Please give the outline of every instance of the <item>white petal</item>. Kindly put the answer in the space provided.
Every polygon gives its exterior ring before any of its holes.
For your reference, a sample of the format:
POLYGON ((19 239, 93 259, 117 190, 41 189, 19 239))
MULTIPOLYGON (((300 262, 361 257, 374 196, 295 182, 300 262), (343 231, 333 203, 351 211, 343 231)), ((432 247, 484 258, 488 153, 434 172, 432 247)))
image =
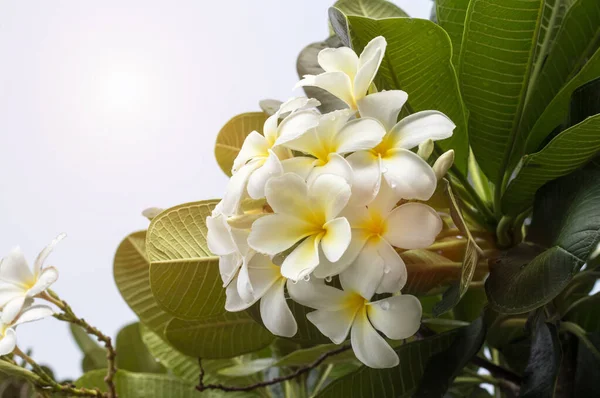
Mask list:
POLYGON ((268 117, 263 126, 263 133, 265 140, 266 145, 265 149, 275 142, 278 137, 278 128, 279 116, 278 112, 274 112, 276 113, 268 117))
POLYGON ((400 200, 401 198, 399 194, 396 191, 392 190, 390 186, 385 179, 383 179, 379 190, 377 195, 368 205, 369 210, 373 211, 373 210, 384 217, 388 215, 400 200))
POLYGON ((294 112, 281 121, 278 128, 279 136, 274 144, 275 146, 284 144, 299 137, 307 131, 317 126, 321 116, 316 110, 303 110, 301 111, 294 112))
POLYGON ((27 297, 33 297, 44 291, 55 282, 58 278, 58 272, 56 268, 52 267, 45 267, 41 272, 35 284, 29 289, 27 293, 27 297))
POLYGON ((28 285, 34 281, 34 277, 20 248, 16 247, 5 257, 4 257, 0 263, 0 280, 17 285, 28 285))
POLYGON ((308 237, 286 257, 281 267, 281 274, 286 278, 297 281, 310 274, 319 263, 318 247, 320 240, 316 235, 308 237))
POLYGON ((35 277, 39 274, 43 266, 45 261, 50 254, 53 250, 56 245, 66 237, 66 233, 61 233, 47 246, 40 252, 36 259, 34 263, 34 271, 33 273, 35 277))
POLYGON ((354 206, 364 206, 371 202, 378 192, 380 188, 381 178, 381 169, 380 158, 376 155, 374 155, 368 151, 358 151, 348 156, 346 159, 351 166, 353 171, 353 178, 351 204, 354 206))
POLYGON ((248 239, 248 244, 255 250, 261 253, 267 254, 272 256, 284 251, 313 232, 313 226, 298 218, 285 214, 270 214, 259 219, 254 222, 248 239))
POLYGON ((307 130, 293 139, 290 139, 281 145, 290 149, 317 157, 322 154, 325 150, 319 137, 318 131, 316 127, 307 130))
POLYGON ((401 290, 407 282, 407 271, 405 263, 400 256, 390 244, 384 240, 381 241, 377 248, 378 253, 383 261, 384 274, 381 283, 377 289, 376 293, 395 293, 401 290))
POLYGON ((214 254, 220 256, 234 253, 237 249, 231 237, 225 215, 219 214, 217 215, 207 217, 206 222, 208 231, 207 236, 207 242, 209 250, 214 254))
POLYGON ((25 304, 26 298, 23 294, 23 296, 17 297, 13 299, 6 304, 2 310, 1 320, 3 324, 8 324, 12 323, 17 316, 21 311, 25 304))
POLYGON ((342 47, 340 48, 326 48, 320 51, 318 55, 318 64, 327 72, 342 72, 348 75, 352 80, 356 74, 358 66, 358 57, 354 51, 347 47, 342 47))
POLYGON ((361 117, 368 117, 373 118, 382 123, 386 130, 386 132, 391 130, 396 125, 399 113, 407 101, 408 95, 406 92, 399 90, 389 90, 391 91, 386 91, 370 94, 357 101, 359 113, 360 113, 361 117))
POLYGON ((437 179, 433 170, 424 160, 414 153, 405 149, 398 149, 393 151, 391 155, 382 159, 382 164, 383 168, 388 170, 382 175, 401 198, 406 199, 428 200, 433 194, 437 185, 437 179))
POLYGON ((5 283, 0 284, 0 309, 5 306, 8 302, 17 297, 25 295, 26 289, 21 286, 16 286, 11 284, 5 283))
POLYGON ((357 257, 366 242, 363 231, 353 229, 351 232, 352 236, 350 243, 342 256, 338 261, 334 262, 329 261, 325 255, 320 256, 319 266, 314 271, 314 275, 318 278, 324 278, 334 276, 339 274, 347 268, 357 257))
POLYGON ((371 220, 371 214, 366 206, 354 206, 350 203, 340 214, 341 217, 346 217, 350 224, 353 229, 353 233, 358 230, 362 230, 371 220))
POLYGON ((388 338, 397 340, 411 337, 418 331, 421 322, 422 310, 421 304, 415 296, 409 295, 400 295, 391 297, 371 303, 367 307, 368 316, 370 321, 375 328, 385 334, 388 338))
POLYGON ((370 299, 374 294, 382 279, 384 272, 383 261, 377 252, 377 248, 374 240, 370 240, 365 245, 362 250, 353 263, 340 274, 340 281, 344 290, 356 292, 366 299, 370 299))
POLYGON ((342 100, 352 109, 356 109, 356 105, 353 94, 353 87, 352 82, 349 76, 342 72, 326 72, 316 76, 310 75, 304 76, 304 79, 299 82, 295 87, 311 86, 315 86, 323 89, 342 100))
POLYGON ((308 199, 308 188, 306 183, 302 177, 291 173, 287 173, 279 177, 271 178, 266 185, 265 192, 267 201, 275 213, 282 213, 301 217, 310 207, 308 199))
POLYGON ((265 197, 265 188, 266 184, 270 178, 282 175, 283 173, 283 168, 280 161, 273 151, 269 149, 269 156, 263 165, 255 170, 251 175, 248 181, 247 191, 250 197, 254 199, 259 199, 265 197))
POLYGON ((363 117, 363 118, 352 120, 345 124, 345 126, 340 130, 336 136, 337 148, 337 153, 343 154, 362 150, 371 149, 379 144, 386 133, 384 126, 377 120, 363 117))
POLYGON ((450 149, 452 150, 447 151, 441 155, 437 159, 432 167, 437 179, 439 180, 444 177, 449 169, 453 165, 454 161, 454 150, 450 149))
POLYGON ((304 96, 299 97, 293 97, 289 99, 280 105, 278 112, 280 117, 290 112, 293 112, 309 108, 314 108, 320 105, 320 102, 317 100, 312 98, 308 98, 304 96))
POLYGON ((354 353, 359 360, 366 365, 372 368, 389 368, 397 366, 399 362, 398 356, 385 340, 378 334, 369 321, 366 312, 366 308, 363 308, 357 315, 352 326, 351 337, 351 343, 354 353))
POLYGON ((226 296, 225 309, 230 312, 237 312, 245 310, 254 304, 258 299, 256 301, 249 303, 245 302, 240 296, 237 287, 237 277, 227 286, 226 291, 226 296))
POLYGON ((346 218, 341 217, 330 221, 324 225, 325 233, 322 238, 321 243, 322 248, 325 255, 328 260, 335 263, 340 259, 347 249, 351 240, 351 228, 346 218))
POLYGON ((7 328, 4 335, 0 340, 0 355, 7 355, 13 352, 16 346, 16 334, 13 328, 7 328))
POLYGON ((308 281, 301 280, 295 283, 289 279, 287 285, 289 296, 295 301, 302 305, 312 308, 323 310, 334 311, 347 307, 346 297, 347 299, 347 293, 334 287, 326 285, 320 280, 316 282, 314 277, 308 281))
POLYGON ((440 112, 436 111, 420 111, 412 114, 402 119, 399 123, 394 126, 390 132, 396 147, 410 149, 415 147, 429 139, 434 141, 448 138, 452 135, 455 125, 447 116, 440 112))
POLYGON ((241 265, 243 260, 242 256, 239 253, 235 252, 227 255, 221 256, 219 258, 219 269, 224 288, 225 287, 228 286, 236 275, 238 270, 241 265))
POLYGON ((237 278, 237 289, 240 297, 243 301, 247 303, 251 303, 256 301, 256 297, 254 294, 253 287, 250 281, 249 273, 248 268, 247 261, 243 261, 238 273, 237 278))
POLYGON ((14 324, 16 326, 24 323, 36 321, 53 315, 54 313, 51 307, 44 305, 33 305, 23 310, 14 324))
POLYGON ((380 63, 386 50, 387 42, 383 36, 378 36, 371 40, 365 47, 360 55, 359 60, 359 68, 363 66, 367 62, 371 59, 379 55, 379 61, 380 63))
POLYGON ((241 201, 245 196, 247 184, 251 174, 259 167, 261 166, 265 159, 256 159, 241 167, 237 173, 233 174, 228 183, 225 194, 222 200, 222 213, 228 216, 238 214, 241 201))
POLYGON ((327 221, 337 217, 347 204, 351 194, 351 188, 344 178, 330 174, 324 174, 317 177, 308 188, 308 193, 310 200, 310 207, 315 211, 322 211, 327 221))
POLYGON ((434 209, 427 205, 419 203, 406 203, 393 210, 386 219, 387 227, 383 237, 391 244, 396 247, 404 249, 416 249, 428 247, 435 241, 435 237, 440 233, 443 225, 442 220, 434 209))
POLYGON ((353 171, 347 160, 337 153, 329 154, 327 163, 322 166, 313 166, 312 170, 308 176, 307 181, 310 186, 318 177, 325 174, 329 174, 341 177, 350 185, 352 185, 353 179, 353 171))
POLYGON ((255 254, 248 262, 248 268, 249 282, 252 286, 253 298, 258 299, 264 296, 269 289, 279 280, 282 279, 280 267, 272 263, 271 259, 267 256, 259 254, 255 254))
POLYGON ((320 330, 322 334, 329 338, 336 344, 341 344, 346 339, 355 317, 356 313, 356 309, 347 308, 342 310, 334 311, 318 310, 307 314, 307 319, 312 323, 320 330))
POLYGON ((234 161, 232 171, 234 175, 237 172, 249 161, 256 158, 267 156, 269 145, 265 137, 256 131, 252 131, 245 139, 239 153, 234 161))
POLYGON ((377 50, 371 59, 370 59, 360 66, 354 81, 353 87, 354 91, 354 96, 356 100, 359 100, 365 96, 366 96, 368 90, 376 75, 382 59, 383 57, 383 53, 381 50, 377 50))
POLYGON ((262 298, 260 302, 260 309, 261 317, 266 328, 272 333, 277 336, 290 337, 294 336, 297 331, 297 324, 291 311, 286 302, 284 294, 285 279, 281 278, 278 282, 271 287, 262 298))
POLYGON ((299 175, 302 179, 306 180, 309 175, 314 167, 315 159, 311 157, 299 156, 284 160, 281 162, 283 169, 284 173, 293 173, 299 175))

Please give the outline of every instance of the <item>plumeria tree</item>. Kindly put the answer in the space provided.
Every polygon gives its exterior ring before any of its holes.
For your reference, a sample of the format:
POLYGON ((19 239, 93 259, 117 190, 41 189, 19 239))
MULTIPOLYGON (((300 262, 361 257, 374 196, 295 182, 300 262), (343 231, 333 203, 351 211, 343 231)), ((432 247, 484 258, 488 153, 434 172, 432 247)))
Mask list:
POLYGON ((261 110, 234 116, 218 133, 215 151, 217 162, 230 179, 222 198, 145 211, 150 226, 125 238, 117 250, 114 265, 115 281, 124 299, 140 320, 120 331, 115 342, 82 319, 49 287, 59 275, 55 268, 42 265, 60 236, 37 257, 32 271, 17 248, 0 263, 0 370, 10 376, 1 386, 26 394, 108 397, 260 396, 265 397, 600 397, 598 377, 600 366, 600 296, 592 293, 598 277, 600 229, 600 3, 596 0, 437 0, 431 21, 409 18, 400 8, 384 0, 339 0, 329 11, 330 38, 307 46, 298 57, 299 83, 307 95, 259 102, 261 110), (83 376, 74 382, 57 382, 49 371, 17 346, 16 326, 48 316, 71 323, 74 338, 83 351, 83 376))

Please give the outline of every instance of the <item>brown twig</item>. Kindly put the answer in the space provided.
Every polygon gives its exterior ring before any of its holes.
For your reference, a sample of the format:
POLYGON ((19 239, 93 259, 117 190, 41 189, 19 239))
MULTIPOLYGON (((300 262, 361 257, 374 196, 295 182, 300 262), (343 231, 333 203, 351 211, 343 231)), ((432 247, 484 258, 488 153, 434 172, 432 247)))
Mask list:
POLYGON ((229 392, 250 391, 262 387, 264 387, 276 384, 293 379, 304 374, 317 367, 329 357, 339 354, 351 348, 350 346, 343 346, 341 347, 323 354, 310 364, 304 367, 299 368, 289 375, 275 378, 271 380, 261 382, 246 386, 228 386, 221 384, 204 384, 203 380, 205 375, 204 369, 202 365, 202 360, 199 359, 200 370, 199 383, 196 387, 197 390, 201 392, 206 390, 213 389, 229 392))
POLYGON ((60 299, 54 292, 49 290, 41 294, 40 297, 52 303, 64 312, 62 313, 54 314, 54 318, 80 326, 89 334, 94 335, 97 339, 103 343, 107 351, 107 360, 108 364, 107 369, 107 373, 104 379, 109 391, 108 394, 108 398, 118 398, 115 385, 113 380, 117 370, 115 360, 116 356, 116 352, 112 344, 112 341, 110 337, 105 335, 98 329, 90 325, 82 318, 77 317, 69 305, 65 301, 60 299))

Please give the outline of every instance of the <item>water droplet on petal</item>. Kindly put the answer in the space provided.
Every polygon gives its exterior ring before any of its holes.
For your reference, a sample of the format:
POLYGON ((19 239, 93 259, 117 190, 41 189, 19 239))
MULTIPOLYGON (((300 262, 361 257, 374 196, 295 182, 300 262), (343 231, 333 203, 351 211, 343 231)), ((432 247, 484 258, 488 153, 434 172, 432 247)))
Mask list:
POLYGON ((390 182, 390 187, 393 189, 395 189, 397 185, 397 184, 392 182, 391 184, 390 182))
POLYGON ((388 274, 392 271, 391 270, 388 266, 385 266, 383 272, 384 270, 384 274, 388 274))
POLYGON ((383 173, 387 173, 388 172, 388 168, 384 167, 381 169, 382 174, 383 173))
POLYGON ((304 281, 309 282, 310 280, 310 275, 305 275, 303 278, 304 281))
POLYGON ((388 301, 384 301, 380 303, 380 305, 381 309, 385 311, 389 310, 390 306, 389 302, 388 301))
POLYGON ((325 276, 325 281, 327 282, 331 282, 332 280, 332 276, 327 276, 326 278, 325 276))
POLYGON ((298 280, 292 280, 293 285, 294 284, 297 284, 298 282, 298 280))

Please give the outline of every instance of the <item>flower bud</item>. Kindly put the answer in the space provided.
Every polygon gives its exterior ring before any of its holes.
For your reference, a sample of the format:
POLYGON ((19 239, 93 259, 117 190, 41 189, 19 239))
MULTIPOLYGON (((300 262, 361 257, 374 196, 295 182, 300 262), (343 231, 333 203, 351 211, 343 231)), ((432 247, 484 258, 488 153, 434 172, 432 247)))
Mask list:
POLYGON ((438 180, 439 180, 445 176, 448 170, 452 165, 454 161, 454 150, 449 150, 441 155, 434 163, 433 168, 435 174, 438 180))
POLYGON ((420 144, 419 144, 417 153, 423 160, 427 161, 431 155, 433 151, 434 147, 434 143, 432 139, 428 139, 420 144))

